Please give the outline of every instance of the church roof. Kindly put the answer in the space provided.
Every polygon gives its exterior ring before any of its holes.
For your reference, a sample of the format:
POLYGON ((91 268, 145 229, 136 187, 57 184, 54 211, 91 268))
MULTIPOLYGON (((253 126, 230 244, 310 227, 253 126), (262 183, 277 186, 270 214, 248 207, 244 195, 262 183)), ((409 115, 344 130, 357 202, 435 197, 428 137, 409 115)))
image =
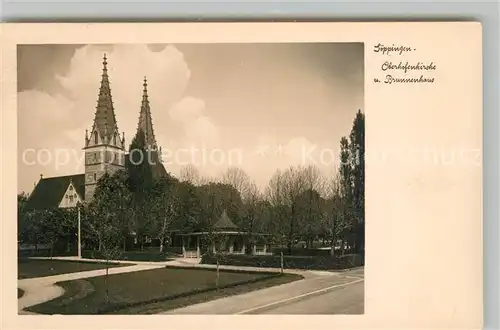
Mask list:
POLYGON ((62 200, 71 181, 78 195, 83 201, 85 194, 84 195, 85 187, 85 174, 79 174, 77 175, 73 175, 45 178, 41 178, 40 180, 29 197, 27 207, 30 209, 42 209, 57 208, 62 200))
MULTIPOLYGON (((162 162, 160 162, 158 156, 154 154, 153 154, 152 158, 154 162, 151 167, 152 173, 152 175, 154 179, 158 179, 164 177, 166 177, 168 173, 167 172, 162 162)), ((128 170, 133 165, 130 158, 132 154, 128 153, 127 153, 125 157, 125 166, 128 170)))
POLYGON ((214 225, 213 228, 217 230, 236 230, 240 228, 235 224, 232 221, 227 214, 226 210, 224 210, 221 216, 218 220, 214 225))
POLYGON ((103 69, 101 81, 97 103, 94 121, 93 131, 96 127, 102 139, 104 137, 109 138, 118 131, 117 123, 112 98, 109 79, 108 74, 107 64, 107 60, 106 55, 104 55, 103 62, 103 69))
POLYGON ((145 140, 146 145, 152 148, 156 148, 157 143, 154 134, 150 105, 148 96, 147 85, 147 80, 145 76, 143 86, 144 87, 143 91, 141 107, 139 118, 137 131, 141 130, 144 132, 145 140))
POLYGON ((138 125, 136 136, 141 129, 144 134, 145 142, 146 147, 153 153, 151 158, 153 161, 152 170, 153 176, 156 180, 167 175, 167 172, 161 160, 161 149, 158 148, 157 142, 155 138, 152 120, 151 110, 148 95, 147 84, 147 80, 145 76, 143 84, 143 91, 141 107, 139 116, 138 125))

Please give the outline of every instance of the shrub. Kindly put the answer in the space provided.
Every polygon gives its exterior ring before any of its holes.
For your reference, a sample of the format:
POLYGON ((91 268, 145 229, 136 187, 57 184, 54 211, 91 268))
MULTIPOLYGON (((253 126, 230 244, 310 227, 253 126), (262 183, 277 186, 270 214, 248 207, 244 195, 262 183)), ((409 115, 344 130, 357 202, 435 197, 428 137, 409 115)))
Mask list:
MULTIPOLYGON (((284 256, 283 260, 284 268, 291 269, 327 270, 337 270, 346 269, 363 265, 363 261, 361 255, 347 255, 342 257, 306 256, 284 256)), ((281 268, 281 257, 273 255, 227 255, 220 254, 216 255, 203 255, 201 263, 206 264, 216 264, 218 259, 220 264, 225 265, 254 267, 277 268, 281 268)))
POLYGON ((54 250, 52 256, 51 254, 51 250, 47 248, 43 248, 45 249, 37 249, 39 250, 32 249, 18 250, 18 258, 40 257, 53 257, 72 256, 76 256, 77 252, 74 250, 70 250, 69 252, 65 250, 61 251, 54 250))
POLYGON ((328 248, 328 250, 324 249, 318 249, 296 248, 292 248, 291 253, 290 252, 287 248, 273 248, 271 252, 275 255, 279 255, 282 253, 284 254, 282 255, 300 256, 320 256, 329 257, 331 252, 328 248))
MULTIPOLYGON (((167 261, 169 260, 168 256, 171 254, 167 253, 161 253, 158 251, 126 251, 120 253, 119 260, 136 261, 149 261, 154 262, 167 261)), ((92 251, 88 250, 82 252, 82 257, 92 259, 106 259, 99 251, 92 251)))

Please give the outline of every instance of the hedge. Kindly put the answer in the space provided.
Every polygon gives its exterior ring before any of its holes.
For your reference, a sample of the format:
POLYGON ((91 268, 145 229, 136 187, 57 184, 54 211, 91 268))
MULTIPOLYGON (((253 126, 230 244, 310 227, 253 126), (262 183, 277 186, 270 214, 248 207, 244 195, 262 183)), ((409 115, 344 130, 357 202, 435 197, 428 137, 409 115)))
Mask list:
MULTIPOLYGON (((165 252, 160 253, 158 249, 149 249, 144 251, 129 251, 121 252, 117 259, 121 260, 140 261, 168 261, 172 257, 178 255, 174 249, 166 249, 165 252)), ((22 259, 32 257, 56 257, 77 256, 78 254, 76 250, 64 251, 53 251, 52 254, 50 249, 45 248, 36 250, 32 249, 18 250, 18 258, 22 259)), ((96 259, 106 259, 99 251, 85 250, 81 252, 83 258, 96 259)))
POLYGON ((77 252, 75 250, 65 251, 60 251, 54 250, 51 256, 51 249, 43 248, 45 249, 40 249, 36 250, 34 249, 18 250, 18 258, 40 257, 55 257, 72 256, 76 256, 77 252))
MULTIPOLYGON (((284 256, 283 259, 284 268, 291 269, 328 270, 338 270, 361 266, 365 263, 361 255, 346 255, 344 256, 335 257, 311 256, 284 256)), ((273 255, 222 255, 224 254, 210 255, 207 254, 202 256, 201 264, 216 264, 218 259, 220 264, 224 265, 254 267, 277 268, 281 268, 281 257, 273 255)))
MULTIPOLYGON (((120 260, 135 261, 148 261, 155 262, 166 261, 170 260, 169 256, 172 254, 168 253, 161 253, 158 251, 125 251, 120 253, 120 254, 116 259, 120 260)), ((101 260, 107 259, 98 251, 87 250, 82 252, 82 257, 90 259, 103 259, 101 260)))
POLYGON ((285 247, 281 248, 273 248, 271 252, 275 255, 280 255, 282 252, 284 255, 301 256, 319 256, 330 257, 331 255, 331 250, 329 249, 320 249, 298 248, 292 248, 290 253, 288 248, 285 247))

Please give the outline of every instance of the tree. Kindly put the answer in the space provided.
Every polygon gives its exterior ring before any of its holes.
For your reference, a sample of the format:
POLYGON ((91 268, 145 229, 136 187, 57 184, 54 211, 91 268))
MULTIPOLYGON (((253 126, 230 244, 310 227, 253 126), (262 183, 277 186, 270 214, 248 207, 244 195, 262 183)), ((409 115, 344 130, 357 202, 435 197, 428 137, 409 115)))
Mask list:
POLYGON ((229 167, 226 171, 222 176, 221 182, 230 185, 235 188, 236 191, 244 198, 249 192, 250 187, 251 183, 251 179, 247 173, 241 169, 237 167, 229 167))
POLYGON ((202 215, 202 204, 200 200, 196 189, 191 183, 187 182, 179 182, 176 186, 176 193, 178 197, 178 213, 177 213, 180 218, 178 224, 179 228, 185 231, 192 231, 198 228, 201 221, 202 215))
POLYGON ((50 257, 54 256, 56 242, 65 236, 67 238, 74 229, 75 219, 71 217, 71 210, 56 208, 52 209, 35 210, 33 215, 32 220, 35 221, 39 231, 37 235, 37 240, 42 243, 47 243, 51 245, 50 253, 50 257))
POLYGON ((290 212, 288 219, 289 220, 288 227, 288 231, 287 240, 288 250, 291 255, 292 252, 292 248, 297 238, 297 225, 298 211, 297 198, 304 190, 306 178, 306 172, 300 167, 290 167, 283 174, 285 205, 287 205, 290 212))
POLYGON ((255 182, 249 182, 243 199, 243 206, 242 227, 246 231, 249 248, 247 249, 247 253, 251 253, 254 244, 256 244, 254 234, 256 232, 258 225, 258 221, 263 215, 259 207, 259 203, 262 199, 261 194, 255 182))
POLYGON ((256 196, 248 196, 254 194, 255 194, 255 190, 251 191, 257 186, 252 186, 252 182, 249 175, 244 171, 237 167, 229 167, 223 175, 222 178, 222 183, 230 186, 234 189, 228 189, 229 195, 228 205, 227 209, 228 215, 238 223, 241 223, 241 213, 244 199, 251 199, 256 196))
POLYGON ((352 165, 349 143, 346 137, 342 137, 340 142, 341 146, 340 157, 340 198, 342 203, 340 211, 341 215, 339 219, 338 225, 341 232, 342 243, 341 247, 343 252, 344 246, 344 241, 348 241, 353 228, 353 194, 352 185, 353 187, 352 178, 352 170, 351 163, 352 165))
POLYGON ((190 164, 183 167, 180 172, 180 181, 183 182, 188 182, 195 186, 200 184, 201 177, 199 171, 194 165, 190 164))
POLYGON ((218 239, 213 230, 213 226, 224 207, 222 204, 223 199, 220 193, 221 183, 210 182, 197 188, 199 199, 201 202, 202 216, 199 225, 199 229, 207 233, 201 237, 202 241, 200 242, 202 246, 208 254, 212 254, 213 252, 211 248, 213 245, 218 243, 218 239))
POLYGON ((18 213, 18 240, 21 241, 23 240, 23 235, 27 230, 27 225, 26 218, 28 199, 28 195, 23 192, 17 195, 18 213))
POLYGON ((340 189, 340 176, 338 172, 329 183, 327 187, 327 199, 324 205, 324 215, 322 219, 322 229, 326 234, 330 242, 331 254, 333 257, 335 253, 335 245, 339 236, 342 235, 343 231, 341 222, 343 209, 342 208, 342 201, 340 189))
POLYGON ((134 212, 133 197, 128 187, 129 178, 128 171, 123 171, 123 170, 115 173, 112 177, 116 182, 117 186, 121 187, 117 191, 117 195, 118 201, 116 205, 117 209, 118 224, 120 228, 120 233, 122 238, 123 244, 123 250, 125 253, 127 246, 127 240, 130 236, 131 232, 135 226, 133 221, 134 217, 134 212))
POLYGON ((285 243, 286 231, 285 220, 287 216, 287 211, 285 203, 284 175, 282 171, 277 170, 270 179, 267 187, 265 191, 267 201, 268 201, 271 208, 271 218, 267 226, 274 235, 276 240, 282 244, 285 243))
POLYGON ((296 202, 297 208, 298 222, 301 234, 306 242, 308 248, 312 248, 314 240, 320 231, 323 205, 324 201, 316 190, 308 188, 297 197, 296 202))
POLYGON ((312 165, 303 169, 303 187, 305 190, 299 195, 297 200, 298 208, 298 212, 302 221, 302 225, 301 226, 306 243, 308 248, 311 248, 314 240, 319 231, 322 213, 321 210, 323 202, 324 202, 320 195, 320 192, 324 192, 325 182, 323 177, 317 167, 312 165))
POLYGON ((349 138, 349 144, 351 156, 352 191, 352 203, 355 237, 355 241, 354 246, 357 252, 361 252, 364 248, 364 186, 365 166, 364 123, 365 116, 359 109, 355 117, 349 138))
POLYGON ((152 230, 160 241, 160 252, 163 252, 165 243, 173 223, 175 222, 176 218, 179 214, 179 197, 177 194, 175 189, 177 181, 169 176, 158 180, 153 188, 151 213, 152 215, 152 230))
POLYGON ((342 203, 342 217, 340 223, 343 230, 343 240, 347 239, 357 252, 362 252, 364 243, 364 155, 365 151, 364 142, 364 115, 359 109, 353 122, 353 126, 348 139, 342 136, 340 143, 341 147, 340 160, 340 192, 342 203))
POLYGON ((290 255, 292 252, 292 248, 297 239, 298 228, 297 227, 298 211, 297 198, 305 190, 305 186, 307 175, 307 170, 302 167, 290 167, 283 172, 277 171, 270 180, 266 191, 267 197, 273 207, 277 220, 276 229, 280 232, 281 240, 285 239, 290 255))
POLYGON ((105 173, 98 182, 92 201, 88 205, 89 220, 88 225, 91 231, 98 241, 101 253, 106 261, 106 275, 105 279, 106 293, 106 301, 109 295, 107 283, 107 279, 109 271, 109 261, 119 257, 120 253, 120 248, 122 240, 121 229, 124 221, 122 217, 124 216, 123 208, 123 198, 128 194, 127 187, 123 179, 124 174, 119 171, 113 175, 105 173))
POLYGON ((40 232, 41 234, 40 222, 36 220, 37 218, 35 210, 25 210, 22 214, 18 226, 18 240, 24 243, 34 244, 35 250, 38 250, 38 244, 41 243, 40 232))
POLYGON ((28 195, 23 192, 17 195, 18 211, 18 241, 23 242, 35 244, 35 248, 37 247, 36 234, 36 228, 33 216, 34 212, 28 209, 28 195))
POLYGON ((134 212, 133 217, 133 225, 135 233, 140 241, 142 251, 145 235, 150 234, 151 222, 150 212, 148 212, 149 202, 152 189, 154 184, 152 166, 150 162, 152 157, 146 147, 145 136, 143 130, 139 130, 132 141, 129 150, 128 181, 128 187, 131 193, 131 204, 134 212))

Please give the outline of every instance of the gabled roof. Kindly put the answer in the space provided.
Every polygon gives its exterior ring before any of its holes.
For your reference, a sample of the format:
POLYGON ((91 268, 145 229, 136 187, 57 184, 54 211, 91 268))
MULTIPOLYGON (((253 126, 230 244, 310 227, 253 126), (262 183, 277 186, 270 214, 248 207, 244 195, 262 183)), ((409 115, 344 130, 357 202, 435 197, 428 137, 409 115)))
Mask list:
POLYGON ((233 223, 227 214, 226 210, 224 210, 221 216, 218 220, 214 225, 213 228, 217 230, 236 230, 240 228, 237 225, 233 223))
POLYGON ((71 181, 79 197, 83 200, 85 196, 85 175, 82 174, 74 175, 46 178, 42 178, 38 183, 29 197, 27 207, 30 209, 40 209, 57 208, 63 197, 71 181))

